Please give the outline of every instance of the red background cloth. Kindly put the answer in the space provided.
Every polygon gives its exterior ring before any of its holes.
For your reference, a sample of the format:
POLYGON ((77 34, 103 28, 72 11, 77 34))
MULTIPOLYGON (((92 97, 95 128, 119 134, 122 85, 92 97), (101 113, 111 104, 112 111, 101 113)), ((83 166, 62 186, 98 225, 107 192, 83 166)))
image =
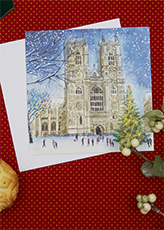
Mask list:
MULTIPOLYGON (((156 206, 164 213, 163 200, 163 178, 153 177, 148 179, 142 175, 140 168, 144 160, 134 154, 128 157, 125 157, 119 153, 106 154, 52 166, 42 168, 20 173, 18 167, 3 98, 2 91, 0 91, 1 105, 1 157, 12 166, 14 170, 18 173, 20 181, 20 190, 16 201, 13 207, 0 213, 1 229, 84 229, 164 229, 163 217, 152 210, 146 215, 141 214, 137 206, 136 195, 155 193, 157 196, 156 206)), ((3 43, 25 38, 25 31, 30 30, 45 30, 66 29, 116 18, 120 18, 122 27, 150 27, 153 100, 154 109, 161 109, 163 91, 162 87, 163 73, 162 67, 163 49, 163 27, 164 21, 163 13, 164 1, 160 0, 131 1, 127 0, 88 1, 36 0, 14 0, 15 8, 4 17, 0 22, 1 33, 0 42, 3 43)), ((163 133, 155 134, 155 151, 151 152, 142 152, 148 159, 153 160, 157 154, 163 158, 163 133)))

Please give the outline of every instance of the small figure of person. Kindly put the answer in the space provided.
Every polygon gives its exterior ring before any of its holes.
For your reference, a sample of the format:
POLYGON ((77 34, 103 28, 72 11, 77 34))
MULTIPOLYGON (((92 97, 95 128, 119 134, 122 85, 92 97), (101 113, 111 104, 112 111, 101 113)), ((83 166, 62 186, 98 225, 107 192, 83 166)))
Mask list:
POLYGON ((97 139, 97 145, 99 141, 99 140, 98 136, 97 139))
POLYGON ((147 142, 149 148, 150 146, 149 139, 147 139, 147 142))
POLYGON ((114 146, 114 142, 112 140, 111 144, 113 148, 114 146))
POLYGON ((46 147, 45 143, 45 139, 44 138, 42 147, 46 147))
POLYGON ((94 139, 92 137, 92 146, 94 146, 94 139))
POLYGON ((90 144, 90 139, 88 137, 88 147, 90 144))
POLYGON ((76 134, 76 141, 78 141, 78 134, 76 134))
POLYGON ((82 141, 82 147, 84 144, 84 138, 82 138, 81 143, 82 141))
POLYGON ((107 147, 108 145, 109 140, 107 136, 106 141, 107 147))
POLYGON ((55 140, 55 146, 57 149, 58 145, 57 142, 55 140))
POLYGON ((109 141, 110 147, 112 144, 112 142, 110 138, 109 141))
POLYGON ((104 134, 102 137, 102 142, 104 142, 104 134))
POLYGON ((151 147, 152 145, 152 140, 153 139, 149 138, 149 143, 151 147))
POLYGON ((55 147, 55 141, 53 139, 52 143, 54 149, 55 147))

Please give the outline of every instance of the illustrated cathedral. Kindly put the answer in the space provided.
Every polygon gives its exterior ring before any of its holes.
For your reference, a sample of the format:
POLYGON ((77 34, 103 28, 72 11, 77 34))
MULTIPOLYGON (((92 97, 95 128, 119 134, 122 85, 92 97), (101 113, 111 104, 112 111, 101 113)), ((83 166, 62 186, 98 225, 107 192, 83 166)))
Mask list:
POLYGON ((106 134, 113 133, 117 126, 122 113, 122 109, 125 93, 125 81, 122 74, 121 61, 120 45, 116 35, 115 36, 114 41, 106 41, 102 34, 102 40, 98 43, 97 60, 98 66, 97 70, 94 65, 93 70, 89 73, 89 55, 87 42, 84 36, 82 40, 76 40, 71 37, 66 43, 65 48, 65 96, 62 103, 55 104, 55 98, 52 102, 51 109, 37 121, 31 124, 31 129, 33 137, 49 135, 57 135, 61 134, 66 135, 79 133, 92 134, 106 134))

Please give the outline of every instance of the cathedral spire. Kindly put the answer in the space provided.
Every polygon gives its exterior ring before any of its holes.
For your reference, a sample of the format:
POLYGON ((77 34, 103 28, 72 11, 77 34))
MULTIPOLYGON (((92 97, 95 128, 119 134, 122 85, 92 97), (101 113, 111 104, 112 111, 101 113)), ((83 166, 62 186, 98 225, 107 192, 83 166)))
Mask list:
POLYGON ((114 41, 117 42, 118 42, 117 31, 115 34, 115 37, 114 41))
POLYGON ((104 34, 102 32, 102 41, 105 42, 104 34))
POLYGON ((85 40, 85 34, 83 30, 82 32, 83 36, 83 40, 85 40))
POLYGON ((82 31, 83 37, 83 41, 85 45, 87 42, 86 40, 84 31, 82 31))

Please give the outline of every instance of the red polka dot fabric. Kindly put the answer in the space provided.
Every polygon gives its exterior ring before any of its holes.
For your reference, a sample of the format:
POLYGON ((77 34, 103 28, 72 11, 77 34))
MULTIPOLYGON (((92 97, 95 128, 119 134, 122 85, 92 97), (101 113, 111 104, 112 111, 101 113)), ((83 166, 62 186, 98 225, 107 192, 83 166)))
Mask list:
MULTIPOLYGON (((3 97, 2 90, 0 90, 0 114, 1 158, 11 165, 18 175, 20 183, 20 188, 17 199, 13 206, 0 213, 0 220, 1 229, 7 230, 42 229, 46 230, 49 229, 95 229, 113 229, 117 230, 130 229, 141 230, 164 229, 164 221, 163 217, 152 210, 146 215, 141 214, 137 206, 136 195, 141 194, 146 195, 152 193, 156 194, 157 199, 154 205, 164 213, 163 198, 163 178, 155 177, 147 178, 143 176, 140 169, 144 160, 133 153, 128 158, 119 153, 106 154, 61 164, 28 171, 20 173, 18 167, 10 129, 3 97)), ((97 1, 49 0, 14 0, 15 8, 0 20, 0 42, 3 43, 25 38, 25 31, 32 30, 45 30, 66 29, 108 20, 116 18, 120 18, 122 27, 150 27, 151 58, 153 97, 153 105, 154 109, 160 109, 163 102, 164 91, 163 84, 164 76, 162 59, 164 54, 163 51, 163 26, 164 22, 163 7, 163 0, 115 0, 97 1)), ((163 152, 163 132, 155 134, 155 151, 151 152, 142 152, 148 159, 153 160, 157 154, 164 160, 163 152)))

